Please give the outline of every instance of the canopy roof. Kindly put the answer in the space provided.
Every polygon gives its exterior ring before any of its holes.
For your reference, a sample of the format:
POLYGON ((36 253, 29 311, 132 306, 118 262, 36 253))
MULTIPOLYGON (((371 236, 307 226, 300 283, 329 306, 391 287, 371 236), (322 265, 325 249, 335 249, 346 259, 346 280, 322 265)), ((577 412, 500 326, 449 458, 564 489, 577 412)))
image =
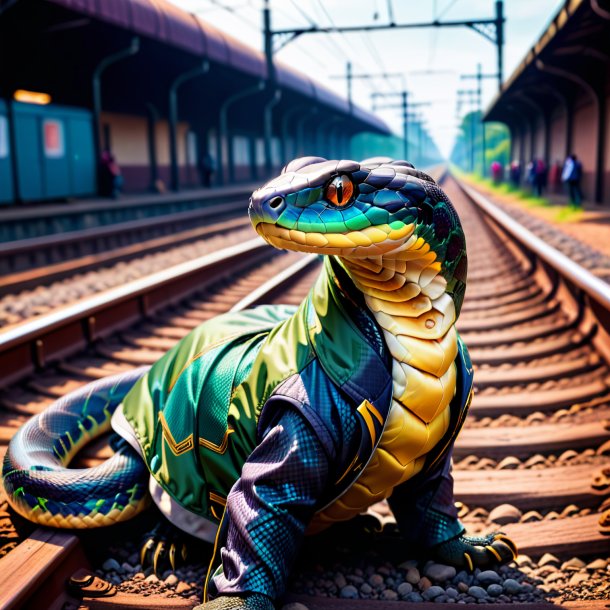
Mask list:
MULTIPOLYGON (((144 37, 150 38, 183 50, 196 56, 230 67, 254 77, 267 78, 267 73, 264 55, 233 37, 219 30, 195 15, 183 10, 166 0, 46 0, 52 3, 89 17, 109 23, 144 37)), ((278 63, 276 69, 278 85, 312 98, 342 113, 349 114, 349 105, 347 101, 292 67, 278 63)), ((353 117, 371 129, 386 134, 390 133, 388 126, 377 116, 361 108, 353 107, 353 117)))

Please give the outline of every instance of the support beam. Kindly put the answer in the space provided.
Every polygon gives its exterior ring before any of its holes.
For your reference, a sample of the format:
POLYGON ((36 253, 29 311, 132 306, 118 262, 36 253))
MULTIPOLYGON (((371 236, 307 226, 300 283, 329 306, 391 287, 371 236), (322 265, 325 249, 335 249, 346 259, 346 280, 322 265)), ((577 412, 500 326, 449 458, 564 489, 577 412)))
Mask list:
POLYGON ((225 176, 225 169, 223 161, 223 143, 225 144, 227 152, 227 174, 230 181, 234 174, 232 142, 228 130, 228 111, 234 104, 246 98, 257 94, 265 89, 265 81, 259 81, 256 85, 241 91, 226 99, 220 108, 219 119, 219 130, 217 142, 218 171, 217 173, 219 185, 224 184, 225 176))
POLYGON ((146 104, 147 110, 147 136, 148 152, 150 171, 150 176, 149 189, 153 192, 157 190, 156 185, 158 178, 158 169, 156 143, 156 125, 159 119, 159 113, 157 109, 151 102, 146 104))
MULTIPOLYGON (((578 84, 592 99, 596 109, 597 121, 596 156, 595 179, 595 190, 594 199, 595 203, 600 204, 603 202, 604 195, 605 149, 606 102, 605 100, 606 92, 604 86, 599 86, 595 87, 591 83, 580 76, 557 66, 552 66, 544 62, 540 59, 536 59, 536 66, 539 70, 578 84)), ((570 125, 570 136, 571 138, 572 125, 570 125)))
POLYGON ((273 163, 272 156, 273 123, 273 110, 281 100, 282 96, 282 91, 276 88, 271 99, 265 104, 264 111, 264 146, 265 168, 267 177, 271 176, 273 163))
POLYGON ((101 123, 102 101, 102 93, 101 82, 102 76, 108 67, 120 61, 128 58, 138 53, 140 49, 140 38, 134 37, 128 47, 107 56, 100 61, 93 72, 92 79, 93 105, 93 124, 94 148, 96 159, 96 168, 99 177, 99 173, 101 158, 101 123))
POLYGON ((314 106, 304 113, 300 119, 298 119, 296 127, 296 148, 298 156, 303 156, 308 154, 308 145, 306 141, 305 123, 318 113, 318 108, 314 106))
POLYGON ((178 88, 191 79, 207 74, 209 70, 209 62, 205 59, 199 66, 184 72, 176 77, 170 86, 169 93, 169 135, 170 157, 170 175, 171 189, 175 191, 179 191, 179 174, 177 148, 178 103, 177 96, 178 88))

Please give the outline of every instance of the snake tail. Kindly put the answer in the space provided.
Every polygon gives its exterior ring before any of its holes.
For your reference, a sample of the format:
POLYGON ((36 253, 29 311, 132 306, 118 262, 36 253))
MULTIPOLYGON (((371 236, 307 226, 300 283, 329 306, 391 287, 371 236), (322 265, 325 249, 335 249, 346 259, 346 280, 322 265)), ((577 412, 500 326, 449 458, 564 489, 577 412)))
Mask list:
POLYGON ((11 440, 3 463, 2 480, 8 501, 14 510, 25 518, 41 525, 62 528, 90 528, 106 526, 130 519, 146 507, 149 503, 147 467, 135 450, 124 441, 119 442, 112 457, 96 467, 81 469, 68 468, 70 461, 89 441, 109 431, 112 414, 133 385, 147 371, 145 367, 93 382, 63 397, 22 426, 11 440))

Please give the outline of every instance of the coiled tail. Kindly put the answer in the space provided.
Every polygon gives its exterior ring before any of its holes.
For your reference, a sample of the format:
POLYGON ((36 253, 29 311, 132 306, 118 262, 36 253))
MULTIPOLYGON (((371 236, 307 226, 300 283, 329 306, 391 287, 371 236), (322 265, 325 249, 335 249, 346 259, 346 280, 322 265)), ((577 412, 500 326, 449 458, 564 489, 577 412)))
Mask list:
POLYGON ((110 525, 133 517, 148 505, 148 469, 136 451, 122 440, 115 454, 101 465, 92 468, 78 469, 67 468, 68 464, 83 446, 93 439, 110 430, 110 420, 114 411, 137 380, 148 370, 147 366, 125 373, 111 376, 92 383, 58 400, 42 413, 29 420, 11 439, 3 464, 2 481, 10 504, 14 510, 27 519, 42 525, 63 528, 92 528, 110 525))

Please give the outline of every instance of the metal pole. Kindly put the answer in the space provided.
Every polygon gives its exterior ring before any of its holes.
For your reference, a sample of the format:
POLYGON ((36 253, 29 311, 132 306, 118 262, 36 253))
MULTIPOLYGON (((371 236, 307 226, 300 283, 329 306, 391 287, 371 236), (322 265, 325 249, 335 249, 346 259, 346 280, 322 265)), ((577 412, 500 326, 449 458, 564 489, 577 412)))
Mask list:
POLYGON ((497 51, 498 90, 502 91, 503 75, 503 56, 504 34, 503 0, 497 0, 495 5, 496 9, 496 29, 497 51))
POLYGON ((404 160, 408 162, 409 153, 408 130, 408 92, 404 90, 401 94, 402 98, 403 121, 404 141, 404 160))
POLYGON ((332 118, 322 121, 318 124, 316 138, 316 155, 324 157, 328 157, 330 156, 328 152, 329 148, 325 143, 324 135, 329 134, 331 126, 342 120, 336 117, 332 117, 332 118))
POLYGON ((272 152, 273 124, 273 109, 281 100, 282 95, 281 90, 276 89, 272 98, 264 107, 264 143, 265 169, 268 177, 271 175, 273 167, 272 152))
POLYGON ((175 191, 179 191, 179 176, 177 152, 177 124, 178 120, 177 93, 179 87, 185 82, 198 76, 206 74, 209 70, 209 63, 206 59, 202 64, 192 69, 181 74, 175 78, 170 87, 169 94, 169 134, 170 156, 170 175, 171 189, 175 191))
POLYGON ((224 182, 224 168, 222 156, 222 150, 223 142, 226 142, 227 152, 228 177, 233 178, 232 149, 232 144, 228 136, 227 115, 229 109, 234 103, 254 94, 261 92, 265 87, 265 81, 259 81, 256 85, 229 97, 221 106, 219 116, 219 132, 217 140, 218 172, 218 182, 221 186, 224 182))
MULTIPOLYGON (((295 114, 297 114, 303 110, 306 106, 300 105, 298 106, 294 106, 283 115, 281 128, 282 138, 282 147, 281 151, 282 157, 282 164, 285 165, 288 161, 289 154, 288 153, 288 133, 289 123, 295 114)), ((290 156, 297 154, 296 149, 296 143, 291 152, 290 156)))
POLYGON ((149 189, 152 191, 156 191, 156 184, 158 177, 157 154, 156 147, 155 130, 156 124, 159 119, 159 113, 156 107, 152 103, 148 102, 147 105, 147 124, 148 146, 150 169, 150 182, 149 189))
MULTIPOLYGON (((584 78, 557 66, 550 66, 546 64, 541 60, 537 58, 536 66, 539 70, 544 71, 579 84, 591 97, 596 107, 597 113, 597 124, 595 182, 595 193, 594 197, 595 203, 601 204, 603 202, 604 180, 604 141, 606 117, 605 92, 593 86, 584 78)), ((568 118, 568 134, 571 144, 572 134, 572 118, 568 118)))
POLYGON ((350 113, 352 113, 353 109, 352 83, 352 63, 348 61, 347 64, 346 74, 347 84, 347 93, 349 109, 350 113))
POLYGON ((94 148, 96 156, 96 163, 98 170, 101 158, 101 144, 100 140, 102 103, 101 80, 102 74, 110 65, 134 55, 140 50, 140 40, 137 36, 131 39, 129 47, 125 48, 102 59, 98 64, 93 73, 92 82, 93 96, 94 148))
POLYGON ((485 124, 483 120, 482 95, 482 81, 483 77, 482 66, 479 62, 477 65, 477 95, 479 118, 481 126, 481 148, 482 154, 481 173, 484 178, 486 175, 486 143, 485 124))
POLYGON ((301 156, 306 155, 305 132, 304 125, 309 118, 317 113, 318 111, 317 107, 314 107, 304 114, 298 121, 296 129, 297 143, 297 154, 301 156))
POLYGON ((474 112, 470 112, 470 168, 472 174, 475 170, 475 127, 474 112))
POLYGON ((265 55, 268 81, 271 85, 275 84, 276 77, 273 56, 273 33, 271 29, 271 13, 269 5, 269 0, 265 0, 263 10, 263 46, 265 55))

